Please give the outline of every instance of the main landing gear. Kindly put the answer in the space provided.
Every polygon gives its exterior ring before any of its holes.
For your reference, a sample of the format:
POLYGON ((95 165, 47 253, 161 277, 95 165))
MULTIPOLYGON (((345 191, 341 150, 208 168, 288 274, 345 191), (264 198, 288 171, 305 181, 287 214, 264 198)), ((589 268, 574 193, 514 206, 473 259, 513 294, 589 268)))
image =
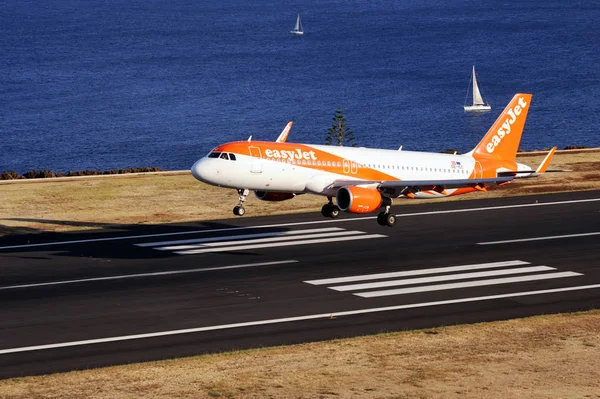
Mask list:
POLYGON ((392 227, 395 225, 396 221, 396 217, 394 214, 390 213, 391 205, 391 204, 385 206, 385 211, 378 214, 377 219, 378 224, 382 226, 385 226, 392 227))
POLYGON ((332 197, 328 197, 329 202, 322 207, 321 212, 324 217, 336 218, 339 216, 340 210, 337 206, 333 204, 332 199, 332 197))
POLYGON ((245 202, 246 197, 249 193, 249 190, 245 189, 237 189, 237 190, 239 197, 239 204, 233 208, 233 211, 234 215, 238 216, 242 216, 245 214, 245 210, 243 206, 244 200, 245 202))

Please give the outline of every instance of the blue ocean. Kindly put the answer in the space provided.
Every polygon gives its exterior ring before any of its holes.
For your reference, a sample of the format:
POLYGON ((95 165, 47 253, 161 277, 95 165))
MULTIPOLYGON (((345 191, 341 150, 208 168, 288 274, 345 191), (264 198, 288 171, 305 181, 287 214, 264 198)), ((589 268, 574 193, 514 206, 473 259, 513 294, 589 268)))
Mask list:
POLYGON ((59 172, 89 169, 103 170, 136 167, 157 167, 169 170, 186 169, 217 144, 240 139, 274 140, 289 120, 295 121, 288 141, 323 144, 336 110, 341 108, 359 146, 410 150, 441 151, 451 147, 463 152, 473 148, 516 92, 533 93, 533 101, 520 147, 526 150, 571 146, 600 147, 600 1, 530 0, 512 1, 480 0, 358 0, 254 1, 232 0, 79 0, 3 0, 0 4, 0 170, 50 169, 59 172), (484 97, 493 107, 491 112, 476 115, 463 112, 473 64, 484 97), (300 13, 306 34, 297 37, 289 33, 300 13))

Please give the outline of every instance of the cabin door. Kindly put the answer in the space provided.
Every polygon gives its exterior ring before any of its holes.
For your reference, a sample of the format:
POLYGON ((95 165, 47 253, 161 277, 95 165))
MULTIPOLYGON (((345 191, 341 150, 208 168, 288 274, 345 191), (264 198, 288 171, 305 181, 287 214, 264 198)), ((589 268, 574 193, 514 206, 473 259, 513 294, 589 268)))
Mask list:
POLYGON ((250 165, 250 171, 253 173, 262 173, 262 166, 261 151, 259 147, 254 146, 250 146, 249 149, 251 158, 250 165))

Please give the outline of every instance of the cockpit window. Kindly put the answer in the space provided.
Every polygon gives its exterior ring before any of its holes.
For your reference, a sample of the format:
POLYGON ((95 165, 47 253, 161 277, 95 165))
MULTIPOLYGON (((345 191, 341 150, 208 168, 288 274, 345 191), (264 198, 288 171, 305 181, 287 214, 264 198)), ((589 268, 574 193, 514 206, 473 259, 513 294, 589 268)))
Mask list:
POLYGON ((236 161, 236 156, 232 153, 216 152, 212 151, 214 152, 210 152, 207 157, 210 158, 220 158, 220 159, 236 161))

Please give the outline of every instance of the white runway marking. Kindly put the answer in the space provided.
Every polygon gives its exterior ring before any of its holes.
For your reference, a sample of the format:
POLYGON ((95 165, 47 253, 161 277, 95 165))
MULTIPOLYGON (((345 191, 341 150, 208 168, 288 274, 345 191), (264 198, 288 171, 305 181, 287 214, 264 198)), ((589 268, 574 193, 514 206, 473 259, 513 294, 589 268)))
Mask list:
POLYGON ((177 270, 161 272, 144 273, 136 274, 111 276, 103 277, 80 279, 59 281, 42 283, 26 284, 0 287, 0 291, 4 290, 50 286, 70 284, 89 282, 128 279, 135 278, 153 277, 194 273, 199 273, 213 271, 228 270, 264 266, 276 265, 294 263, 300 262, 296 260, 284 260, 282 261, 276 261, 255 263, 235 265, 218 267, 177 270))
POLYGON ((547 240, 562 239, 580 237, 584 237, 591 236, 600 235, 600 232, 592 232, 588 233, 584 233, 564 235, 551 236, 539 237, 528 238, 507 240, 498 241, 484 242, 476 243, 479 245, 491 245, 513 243, 547 240))
MULTIPOLYGON (((344 219, 325 219, 303 222, 285 223, 256 226, 209 229, 189 231, 142 235, 115 237, 110 237, 90 239, 53 242, 5 246, 0 247, 0 250, 11 249, 20 249, 52 246, 72 244, 77 244, 99 242, 128 240, 183 235, 203 234, 266 228, 276 228, 317 224, 340 223, 374 219, 377 217, 371 216, 369 217, 360 217, 344 219)), ((577 203, 598 202, 600 198, 594 198, 592 199, 587 199, 541 203, 535 203, 511 205, 487 207, 425 212, 402 214, 396 214, 398 218, 433 215, 472 212, 529 207, 535 207, 559 205, 567 205, 577 203)))
POLYGON ((431 274, 446 273, 460 271, 483 269, 510 266, 527 265, 531 263, 518 260, 514 260, 510 261, 506 261, 486 263, 465 265, 448 267, 424 269, 396 272, 383 273, 364 275, 360 275, 344 277, 305 281, 305 283, 316 285, 326 285, 349 282, 371 280, 421 275, 431 274))
POLYGON ((507 269, 482 272, 465 273, 449 275, 398 280, 394 280, 371 283, 346 285, 331 287, 327 287, 333 290, 342 292, 347 291, 361 290, 397 286, 410 285, 446 281, 496 276, 512 274, 522 274, 543 271, 556 270, 555 268, 544 266, 535 266, 533 267, 507 269))
POLYGON ((368 298, 438 291, 443 291, 484 286, 511 284, 530 281, 546 280, 580 276, 582 273, 568 272, 545 273, 557 269, 553 267, 542 266, 514 267, 531 264, 527 262, 518 260, 504 261, 444 267, 403 271, 312 280, 303 282, 313 285, 327 285, 328 289, 339 292, 350 292, 359 297, 368 298), (383 290, 379 288, 394 287, 412 285, 417 287, 400 288, 383 290), (487 277, 517 275, 519 276, 490 279, 487 277), (462 280, 456 283, 434 284, 435 283, 462 280), (351 282, 355 284, 342 284, 351 282), (378 289, 374 291, 364 291, 378 289))
POLYGON ((296 322, 309 320, 324 319, 373 313, 456 304, 474 302, 548 294, 575 291, 594 289, 600 288, 600 284, 531 291, 456 299, 374 308, 335 312, 328 312, 319 314, 237 323, 218 325, 176 330, 102 338, 22 347, 0 349, 0 355, 71 347, 151 338, 231 329, 238 328, 296 322))
POLYGON ((562 278, 579 276, 583 275, 581 273, 571 272, 560 272, 556 273, 552 273, 519 277, 500 278, 496 279, 480 280, 469 282, 432 285, 410 288, 376 291, 359 293, 355 293, 354 295, 365 298, 380 297, 385 296, 436 291, 485 286, 522 282, 562 278))
POLYGON ((239 245, 222 247, 180 251, 175 251, 174 253, 182 255, 200 254, 205 253, 223 252, 245 250, 253 249, 270 248, 286 246, 294 246, 335 242, 362 240, 387 237, 386 235, 376 234, 365 234, 357 236, 349 236, 328 238, 312 239, 304 240, 300 241, 286 242, 269 243, 250 245, 239 245))
MULTIPOLYGON (((298 236, 298 234, 305 231, 295 231, 295 235, 289 236, 279 236, 266 238, 243 240, 234 240, 194 245, 183 245, 159 247, 153 249, 165 251, 177 251, 197 249, 230 246, 228 247, 245 244, 260 244, 272 242, 279 242, 303 240, 310 237, 311 239, 332 237, 333 234, 330 232, 298 236)), ((366 234, 362 231, 341 231, 335 233, 335 237, 366 234)), ((220 237, 220 239, 237 238, 236 236, 229 236, 227 237, 220 237)), ((291 243, 288 245, 295 245, 295 243, 291 243)))
POLYGON ((225 238, 238 239, 246 239, 267 237, 286 236, 302 234, 342 231, 345 229, 337 227, 331 227, 329 228, 310 229, 300 230, 279 231, 262 233, 246 234, 237 235, 222 237, 224 236, 193 239, 179 240, 172 241, 152 242, 135 244, 136 246, 143 247, 157 247, 167 245, 176 245, 195 244, 212 242, 221 241, 225 238))
POLYGON ((224 252, 291 246, 370 239, 388 237, 381 234, 367 234, 363 231, 353 230, 347 230, 337 227, 322 228, 286 231, 280 231, 251 234, 231 235, 188 240, 165 241, 145 243, 135 245, 151 248, 162 251, 170 251, 179 255, 191 255, 207 253, 224 252))

